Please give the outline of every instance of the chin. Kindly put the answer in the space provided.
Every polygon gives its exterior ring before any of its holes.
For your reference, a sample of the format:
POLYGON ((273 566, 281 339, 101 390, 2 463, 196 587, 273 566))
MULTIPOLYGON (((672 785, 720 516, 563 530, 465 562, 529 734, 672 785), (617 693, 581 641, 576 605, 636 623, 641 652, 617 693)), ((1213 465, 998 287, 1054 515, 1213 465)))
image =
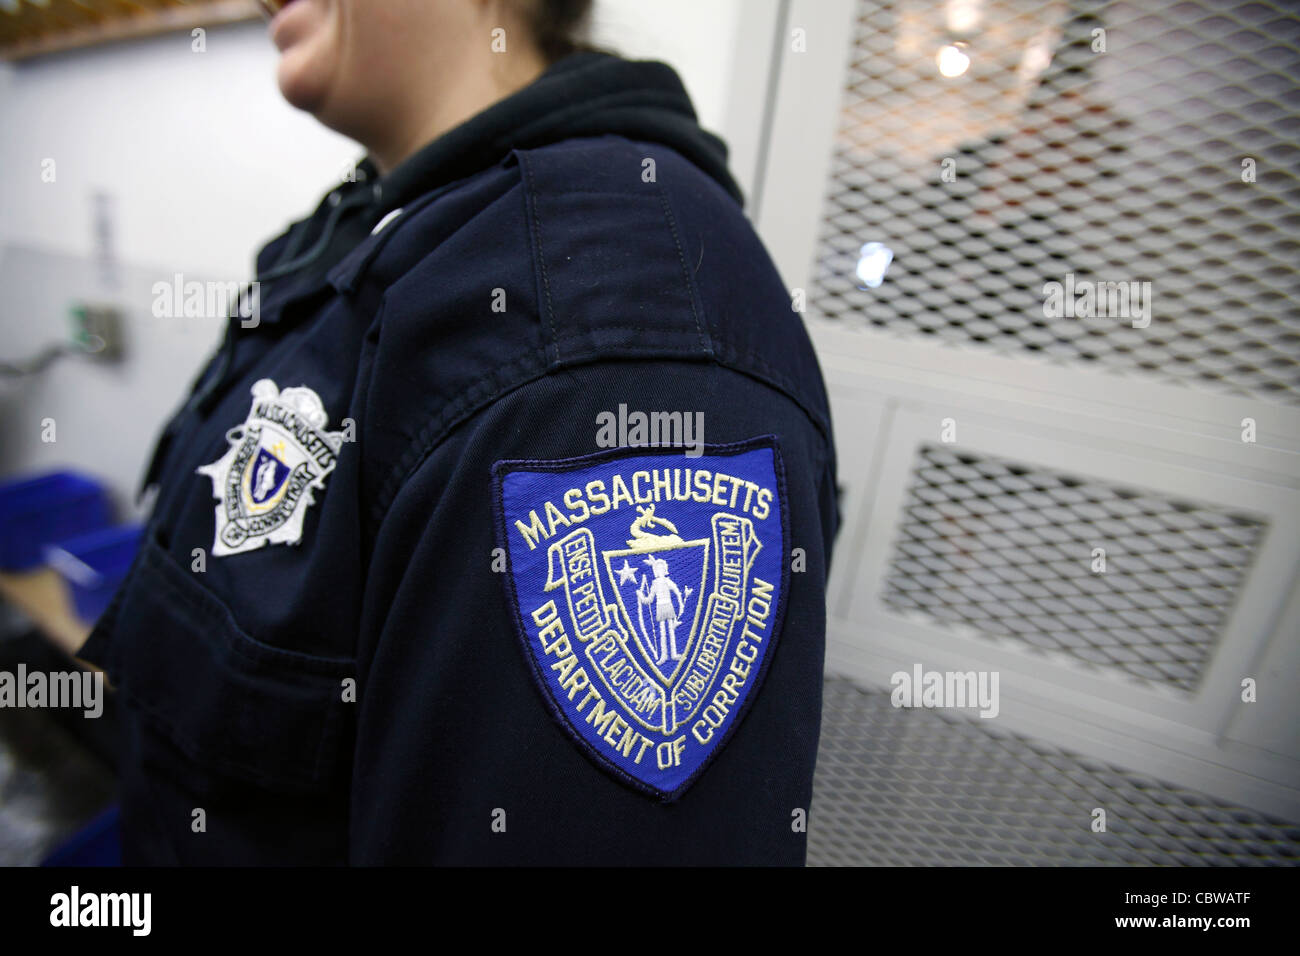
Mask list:
POLYGON ((277 70, 277 82, 282 95, 292 106, 315 115, 321 111, 327 96, 329 85, 328 71, 321 69, 298 51, 291 50, 282 55, 277 70))

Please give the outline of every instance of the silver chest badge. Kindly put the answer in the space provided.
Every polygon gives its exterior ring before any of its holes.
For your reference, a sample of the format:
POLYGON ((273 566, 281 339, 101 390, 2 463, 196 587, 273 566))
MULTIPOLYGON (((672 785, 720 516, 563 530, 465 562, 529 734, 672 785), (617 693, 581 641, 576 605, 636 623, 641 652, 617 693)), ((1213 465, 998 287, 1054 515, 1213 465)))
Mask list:
POLYGON ((279 388, 270 379, 261 379, 252 386, 252 406, 245 423, 227 431, 228 451, 217 461, 196 470, 212 479, 214 497, 218 500, 212 555, 216 557, 251 551, 269 544, 297 544, 301 541, 303 521, 307 510, 314 502, 312 488, 323 490, 326 478, 334 468, 343 442, 343 433, 324 431, 329 420, 318 394, 308 387, 279 388))

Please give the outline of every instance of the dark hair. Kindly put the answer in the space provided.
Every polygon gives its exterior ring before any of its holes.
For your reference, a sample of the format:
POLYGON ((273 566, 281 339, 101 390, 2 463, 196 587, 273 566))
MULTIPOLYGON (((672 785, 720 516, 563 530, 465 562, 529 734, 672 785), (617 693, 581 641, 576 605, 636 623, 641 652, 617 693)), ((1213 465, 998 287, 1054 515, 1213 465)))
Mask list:
POLYGON ((574 52, 593 49, 587 41, 585 36, 594 0, 527 0, 525 7, 525 17, 537 47, 547 62, 551 63, 574 52))

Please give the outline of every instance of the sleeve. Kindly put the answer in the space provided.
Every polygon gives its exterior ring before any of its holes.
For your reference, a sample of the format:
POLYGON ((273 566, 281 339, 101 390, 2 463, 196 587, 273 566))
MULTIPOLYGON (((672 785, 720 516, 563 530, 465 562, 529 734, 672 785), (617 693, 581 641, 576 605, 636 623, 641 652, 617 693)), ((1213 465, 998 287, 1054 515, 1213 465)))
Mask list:
POLYGON ((802 864, 820 718, 826 569, 835 517, 830 443, 793 400, 767 384, 709 362, 643 360, 599 363, 557 371, 508 392, 415 455, 375 526, 359 650, 359 691, 349 853, 353 863, 541 864, 545 865, 802 864))

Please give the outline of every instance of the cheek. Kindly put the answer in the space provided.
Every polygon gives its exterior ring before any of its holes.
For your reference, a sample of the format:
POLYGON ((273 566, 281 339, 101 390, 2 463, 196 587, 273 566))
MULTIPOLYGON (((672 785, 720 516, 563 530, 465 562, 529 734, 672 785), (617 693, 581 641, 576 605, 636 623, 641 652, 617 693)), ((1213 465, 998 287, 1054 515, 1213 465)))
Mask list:
POLYGON ((314 112, 326 95, 329 87, 329 72, 327 64, 323 64, 312 57, 310 51, 301 46, 282 53, 277 70, 277 79, 282 95, 292 105, 303 110, 314 112))
MULTIPOLYGON (((422 23, 411 15, 405 0, 333 0, 336 10, 337 51, 342 79, 362 85, 382 84, 394 68, 406 62, 405 47, 422 29, 422 23)), ((430 0, 419 0, 424 5, 430 0)))
POLYGON ((337 79, 343 60, 338 22, 331 5, 319 0, 299 0, 305 15, 292 24, 292 31, 288 31, 290 40, 282 49, 277 71, 278 82, 283 96, 295 107, 313 112, 321 106, 337 79))
POLYGON ((424 72, 428 60, 455 54, 463 44, 478 39, 478 34, 470 34, 470 24, 477 22, 477 4, 468 0, 330 0, 337 8, 342 50, 349 73, 372 84, 383 84, 395 73, 419 74, 424 72))

